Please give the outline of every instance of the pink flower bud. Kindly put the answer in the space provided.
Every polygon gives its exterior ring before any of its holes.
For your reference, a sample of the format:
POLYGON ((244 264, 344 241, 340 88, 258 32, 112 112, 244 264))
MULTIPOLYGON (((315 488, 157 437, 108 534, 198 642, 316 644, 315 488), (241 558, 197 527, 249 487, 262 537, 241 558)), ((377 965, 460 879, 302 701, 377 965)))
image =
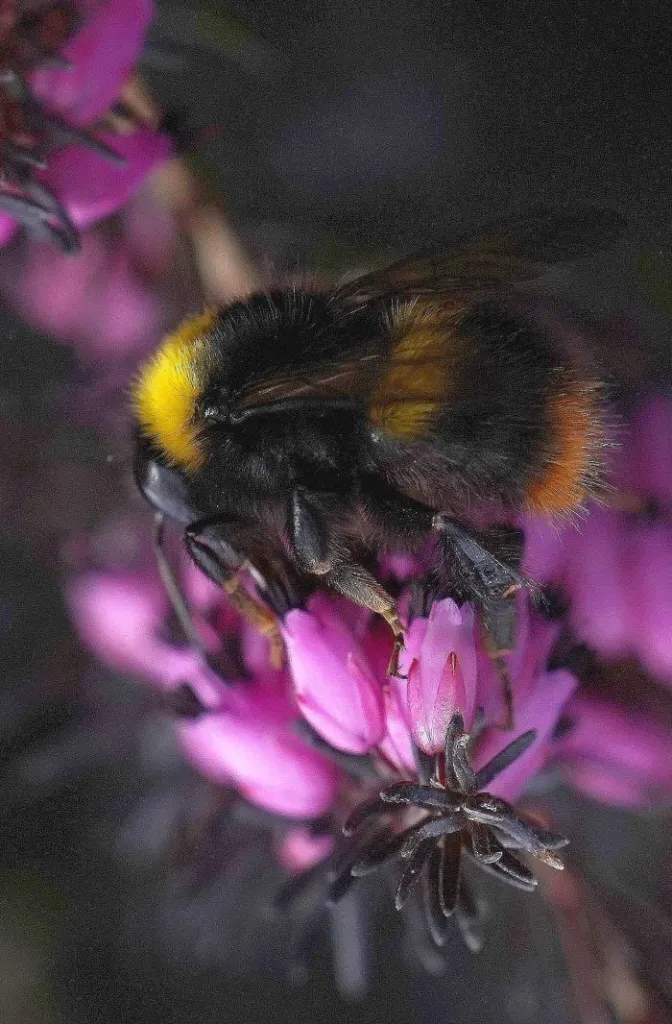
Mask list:
POLYGON ((436 603, 432 608, 423 635, 422 619, 413 623, 409 632, 409 650, 419 647, 408 668, 408 687, 407 698, 413 735, 418 745, 429 755, 443 750, 446 728, 455 709, 460 709, 468 726, 471 722, 475 706, 476 690, 476 654, 474 644, 474 612, 469 604, 459 608, 450 598, 436 603))

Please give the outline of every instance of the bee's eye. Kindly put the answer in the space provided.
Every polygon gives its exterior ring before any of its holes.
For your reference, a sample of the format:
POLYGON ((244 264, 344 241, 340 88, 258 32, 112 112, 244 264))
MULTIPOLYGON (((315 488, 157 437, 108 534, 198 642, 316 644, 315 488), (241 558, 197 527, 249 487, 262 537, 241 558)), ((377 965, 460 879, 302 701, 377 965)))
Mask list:
POLYGON ((220 402, 211 400, 206 400, 201 407, 200 411, 201 415, 206 421, 214 423, 220 423, 229 422, 230 419, 228 406, 220 402))

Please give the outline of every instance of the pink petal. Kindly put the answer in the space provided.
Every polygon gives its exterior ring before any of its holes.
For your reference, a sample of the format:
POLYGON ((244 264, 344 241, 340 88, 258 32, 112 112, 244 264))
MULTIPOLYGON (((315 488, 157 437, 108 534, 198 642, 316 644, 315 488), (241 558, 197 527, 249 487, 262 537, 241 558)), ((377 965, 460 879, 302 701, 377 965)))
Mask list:
POLYGON ((568 704, 567 715, 574 726, 554 743, 554 757, 571 783, 583 792, 596 799, 620 805, 638 805, 659 802, 669 803, 672 796, 672 739, 668 730, 654 720, 600 698, 578 695, 568 704))
POLYGON ((117 154, 125 159, 125 164, 118 165, 81 146, 67 146, 50 156, 48 168, 38 176, 62 203, 75 225, 82 229, 112 214, 128 200, 153 169, 170 158, 172 154, 172 145, 168 136, 163 133, 141 128, 128 135, 105 133, 99 137, 117 154))
POLYGON ((334 747, 354 753, 364 753, 373 747, 384 734, 383 702, 381 688, 366 662, 363 650, 346 626, 337 619, 322 621, 310 612, 297 609, 289 612, 283 623, 283 633, 293 681, 295 698, 306 720, 334 747))
POLYGON ((0 212, 0 247, 6 244, 12 239, 19 227, 18 222, 4 213, 0 212))
POLYGON ((629 628, 629 612, 627 596, 627 581, 624 562, 624 540, 625 520, 619 513, 605 509, 595 509, 579 533, 575 530, 573 539, 567 539, 570 546, 570 563, 567 570, 566 581, 572 606, 571 614, 574 627, 580 638, 608 657, 620 655, 626 647, 629 628))
POLYGON ((393 767, 403 774, 414 773, 416 767, 407 706, 407 680, 396 678, 390 680, 384 689, 385 717, 386 730, 383 738, 378 744, 378 751, 393 767))
POLYGON ((527 517, 522 524, 525 534, 525 551, 522 570, 534 581, 540 583, 547 583, 557 579, 567 558, 567 546, 572 542, 572 528, 562 529, 548 520, 537 517, 527 517))
POLYGON ((294 827, 286 832, 276 850, 277 858, 282 867, 293 874, 302 874, 321 862, 331 855, 334 847, 334 839, 328 835, 313 835, 306 827, 294 827))
POLYGON ((544 765, 549 755, 551 737, 566 704, 577 686, 576 678, 565 670, 539 673, 527 700, 516 709, 515 731, 511 733, 503 732, 499 729, 488 729, 479 743, 475 763, 476 768, 481 768, 494 756, 517 736, 531 729, 537 730, 536 740, 527 751, 499 775, 487 788, 490 792, 512 802, 517 800, 529 782, 544 765))
POLYGON ((117 670, 146 679, 163 690, 172 690, 186 682, 191 685, 202 703, 209 707, 218 707, 222 701, 223 685, 209 670, 198 653, 188 648, 175 647, 160 638, 167 616, 166 596, 157 580, 128 573, 91 573, 71 583, 67 592, 71 613, 82 641, 98 659, 117 670))
POLYGON ((430 613, 425 634, 421 644, 419 656, 414 659, 408 673, 408 707, 413 735, 418 745, 430 755, 443 749, 446 728, 454 710, 460 709, 468 727, 473 717, 476 695, 477 666, 474 639, 474 616, 472 607, 466 604, 460 609, 450 598, 434 604, 430 613))
POLYGON ((637 523, 629 527, 627 537, 629 571, 627 581, 627 596, 630 608, 630 644, 645 666, 655 675, 672 682, 672 530, 667 523, 637 523))
POLYGON ((79 126, 92 123, 106 112, 117 99, 142 50, 146 34, 154 14, 154 5, 150 0, 102 0, 82 11, 83 23, 79 31, 64 46, 61 53, 72 65, 68 70, 40 69, 32 73, 30 80, 33 94, 49 109, 59 114, 72 124, 79 126))
POLYGON ((93 230, 83 234, 81 256, 75 260, 50 243, 34 243, 23 248, 22 262, 2 262, 2 291, 7 300, 26 318, 43 330, 76 349, 81 358, 90 364, 97 364, 104 360, 118 362, 145 353, 159 335, 163 312, 161 303, 131 261, 122 239, 111 240, 93 230))
POLYGON ((645 495, 658 499, 665 508, 672 509, 672 468, 670 458, 672 447, 672 401, 668 396, 660 395, 650 399, 645 403, 636 416, 632 428, 634 442, 638 489, 645 495))
POLYGON ((272 812, 296 818, 316 817, 331 809, 338 787, 338 775, 332 764, 305 744, 290 728, 280 723, 263 705, 256 707, 253 693, 247 702, 226 713, 205 715, 192 722, 183 723, 179 729, 180 744, 184 752, 201 773, 216 784, 232 784, 250 801, 272 812))

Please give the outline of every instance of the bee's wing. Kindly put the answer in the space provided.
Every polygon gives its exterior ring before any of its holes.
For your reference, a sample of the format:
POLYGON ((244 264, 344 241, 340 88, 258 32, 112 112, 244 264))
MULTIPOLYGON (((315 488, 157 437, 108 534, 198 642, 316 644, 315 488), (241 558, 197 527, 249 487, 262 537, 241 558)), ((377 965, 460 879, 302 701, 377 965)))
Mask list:
MULTIPOLYGON (((424 296, 451 297, 468 299, 542 276, 553 263, 577 259, 613 242, 624 229, 624 220, 612 211, 588 207, 559 211, 538 207, 527 215, 504 218, 460 239, 438 253, 420 254, 342 285, 334 295, 335 302, 346 306, 390 298, 409 300, 424 296)), ((387 353, 371 338, 342 358, 325 359, 313 366, 252 384, 240 398, 240 418, 307 407, 320 403, 355 405, 369 397, 387 353)), ((376 398, 377 414, 390 418, 401 406, 419 406, 429 401, 435 372, 445 363, 445 353, 433 347, 414 346, 403 350, 404 381, 395 380, 394 395, 376 398)))
POLYGON ((624 230, 625 222, 616 212, 605 209, 582 207, 560 211, 538 206, 527 214, 504 218, 481 228, 474 234, 460 238, 441 251, 421 253, 347 283, 338 290, 339 297, 362 301, 390 296, 407 297, 438 294, 471 295, 503 288, 508 285, 541 277, 554 263, 576 260, 613 243, 624 230))

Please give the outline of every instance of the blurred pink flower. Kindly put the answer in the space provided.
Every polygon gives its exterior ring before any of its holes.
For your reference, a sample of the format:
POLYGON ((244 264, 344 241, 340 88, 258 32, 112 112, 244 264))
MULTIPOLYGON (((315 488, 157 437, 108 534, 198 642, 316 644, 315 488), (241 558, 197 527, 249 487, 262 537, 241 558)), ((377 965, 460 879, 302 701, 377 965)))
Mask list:
POLYGON ((70 609, 82 641, 102 661, 116 670, 138 676, 160 689, 171 692, 188 683, 203 707, 218 708, 222 701, 224 686, 207 665, 202 654, 191 647, 177 645, 168 641, 165 636, 169 611, 165 592, 156 578, 130 573, 108 573, 89 573, 70 584, 67 593, 70 609))
POLYGON ((85 365, 98 370, 97 383, 101 383, 100 370, 120 377, 120 385, 124 386, 140 358, 155 346, 156 340, 184 313, 183 304, 189 301, 188 288, 181 293, 173 286, 175 275, 179 273, 179 232, 171 215, 154 199, 149 188, 141 188, 120 214, 118 224, 93 227, 81 234, 81 257, 74 260, 51 244, 35 242, 0 254, 0 291, 7 304, 43 331, 74 348, 85 365))
POLYGON ((75 0, 75 7, 82 25, 62 47, 60 54, 70 66, 64 68, 38 67, 30 74, 31 92, 46 108, 78 126, 90 125, 104 114, 117 99, 121 89, 141 54, 147 32, 154 16, 154 0, 75 0))
POLYGON ((569 703, 564 712, 568 726, 553 745, 553 760, 559 765, 568 781, 579 790, 596 800, 607 803, 628 806, 668 805, 672 796, 672 738, 668 730, 657 721, 640 712, 600 697, 578 694, 569 703))
POLYGON ((338 793, 338 772, 327 759, 307 745, 292 729, 295 713, 288 698, 286 680, 277 677, 246 684, 229 693, 226 707, 221 711, 206 714, 179 725, 179 740, 184 753, 204 776, 219 784, 232 785, 251 802, 274 813, 293 818, 315 818, 331 809, 338 793))
MULTIPOLYGON (((7 243, 21 223, 39 237, 48 237, 70 252, 77 247, 77 229, 84 229, 118 209, 153 169, 171 156, 172 146, 167 134, 140 125, 126 135, 109 132, 92 136, 89 129, 112 107, 139 55, 153 12, 152 0, 70 0, 71 35, 60 43, 58 55, 66 67, 40 67, 41 52, 30 53, 18 43, 4 68, 0 55, 0 69, 5 72, 0 91, 0 110, 5 110, 4 123, 10 148, 3 156, 4 183, 0 195, 0 244, 7 243)), ((13 32, 20 41, 22 18, 16 15, 13 32)))
POLYGON ((609 482, 613 487, 604 507, 592 507, 586 520, 558 531, 545 524, 533 524, 527 535, 525 567, 531 577, 557 590, 567 603, 570 623, 577 637, 604 657, 614 659, 635 655, 650 673, 672 685, 672 460, 672 397, 658 394, 644 401, 621 432, 621 449, 612 456, 612 469, 609 482))
POLYGON ((306 827, 296 826, 287 830, 276 850, 276 856, 279 863, 291 874, 300 874, 309 870, 332 854, 334 846, 334 842, 331 836, 323 834, 314 834, 306 827))

